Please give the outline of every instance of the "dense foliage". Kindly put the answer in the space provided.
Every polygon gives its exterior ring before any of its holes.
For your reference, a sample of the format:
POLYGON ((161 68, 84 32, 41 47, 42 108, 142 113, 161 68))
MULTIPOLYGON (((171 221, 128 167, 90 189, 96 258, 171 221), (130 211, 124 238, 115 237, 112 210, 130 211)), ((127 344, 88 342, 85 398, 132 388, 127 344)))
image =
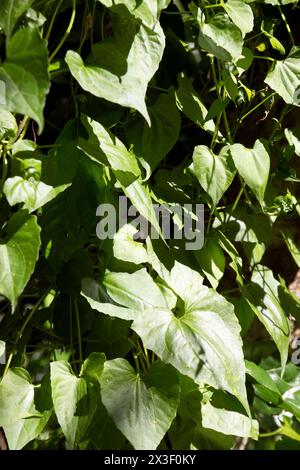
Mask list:
POLYGON ((300 304, 296 294, 287 289, 300 265, 299 226, 300 89, 300 38, 298 1, 289 0, 194 0, 1 0, 0 7, 0 343, 0 421, 9 449, 250 449, 300 449, 300 347, 299 334, 300 304), (188 207, 196 219, 195 205, 204 204, 205 243, 201 249, 186 249, 185 240, 163 238, 153 205, 166 205, 171 215, 173 236, 181 225, 176 207, 188 207), (97 237, 100 218, 97 208, 105 203, 117 208, 123 195, 160 234, 159 239, 144 236, 130 217, 125 225, 118 226, 112 240, 97 237))

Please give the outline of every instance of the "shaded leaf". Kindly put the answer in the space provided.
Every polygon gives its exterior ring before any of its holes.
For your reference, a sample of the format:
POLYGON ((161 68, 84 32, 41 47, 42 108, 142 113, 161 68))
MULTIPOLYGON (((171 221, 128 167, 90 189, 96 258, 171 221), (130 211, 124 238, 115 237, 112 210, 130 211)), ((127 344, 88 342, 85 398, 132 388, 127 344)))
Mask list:
POLYGON ((287 58, 281 61, 276 61, 274 62, 265 79, 265 83, 269 85, 272 89, 276 91, 286 103, 300 106, 300 47, 293 47, 290 52, 287 58))
POLYGON ((145 97, 148 83, 158 68, 163 53, 165 42, 162 30, 158 22, 151 28, 132 17, 117 16, 113 18, 114 41, 102 42, 94 46, 92 55, 85 65, 78 52, 68 51, 65 59, 73 76, 79 83, 82 88, 96 96, 120 105, 133 108, 139 111, 151 126, 151 121, 145 103, 145 97))
POLYGON ((37 260, 40 246, 40 228, 37 223, 36 216, 29 216, 25 213, 21 212, 13 215, 6 228, 6 239, 0 243, 0 292, 11 301, 12 309, 12 313, 15 310, 18 298, 22 293, 32 274, 37 260))
POLYGON ((235 171, 230 152, 230 147, 226 146, 221 149, 219 155, 215 155, 209 148, 204 145, 199 145, 194 148, 193 159, 193 165, 191 168, 203 189, 208 193, 211 198, 214 207, 216 207, 219 201, 232 182, 235 175, 235 171))
POLYGON ((0 79, 5 82, 6 106, 9 111, 15 112, 20 114, 27 115, 38 123, 40 134, 44 126, 43 110, 45 105, 46 96, 49 90, 48 55, 46 41, 42 39, 37 28, 25 28, 17 31, 9 42, 6 54, 6 60, 0 67, 0 79))
POLYGON ((137 450, 147 450, 156 449, 175 417, 179 400, 179 383, 176 371, 170 366, 155 362, 150 368, 146 378, 137 373, 125 359, 115 359, 104 364, 104 368, 101 378, 101 394, 103 403, 116 425, 137 450))

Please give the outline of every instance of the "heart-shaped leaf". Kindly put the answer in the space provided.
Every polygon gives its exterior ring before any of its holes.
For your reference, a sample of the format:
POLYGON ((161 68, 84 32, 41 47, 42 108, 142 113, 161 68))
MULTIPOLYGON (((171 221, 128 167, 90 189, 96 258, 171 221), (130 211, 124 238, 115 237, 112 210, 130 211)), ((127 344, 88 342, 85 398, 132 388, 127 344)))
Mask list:
POLYGON ((33 119, 38 123, 40 134, 44 126, 43 110, 45 105, 46 96, 49 90, 48 54, 45 40, 41 38, 40 34, 37 28, 25 28, 17 31, 11 39, 8 44, 6 55, 6 60, 0 67, 0 78, 5 84, 5 105, 8 110, 17 113, 27 115, 33 119))
POLYGON ((101 396, 106 409, 118 428, 137 450, 149 450, 156 449, 175 417, 179 401, 179 382, 177 374, 172 367, 159 363, 153 363, 146 377, 137 374, 128 362, 120 358, 105 362, 101 379, 101 396))
POLYGON ((235 175, 235 170, 230 153, 230 147, 228 146, 223 147, 219 155, 215 155, 209 148, 204 145, 200 145, 195 147, 193 155, 193 165, 191 169, 197 178, 203 189, 208 193, 212 200, 214 207, 216 207, 219 201, 232 182, 235 175))
POLYGON ((37 223, 36 216, 29 216, 25 213, 21 212, 15 214, 8 223, 5 240, 0 243, 0 292, 11 301, 12 309, 12 313, 15 310, 18 298, 23 291, 33 272, 38 256, 40 245, 40 228, 37 223))
POLYGON ((286 103, 300 106, 300 47, 293 47, 286 59, 279 61, 275 61, 267 75, 265 82, 267 84, 281 96, 286 103))
POLYGON ((235 165, 240 175, 253 192, 261 204, 263 203, 265 190, 268 182, 270 167, 270 158, 265 145, 261 140, 257 140, 254 145, 253 149, 249 149, 240 144, 235 144, 230 147, 230 151, 235 165))
POLYGON ((151 121, 145 103, 145 96, 148 84, 157 69, 162 57, 165 44, 164 35, 158 21, 152 29, 133 17, 117 15, 113 19, 114 41, 106 43, 102 42, 95 45, 91 57, 85 65, 79 53, 69 50, 65 59, 73 76, 84 90, 88 91, 94 95, 120 105, 138 110, 144 116, 150 127, 151 121))

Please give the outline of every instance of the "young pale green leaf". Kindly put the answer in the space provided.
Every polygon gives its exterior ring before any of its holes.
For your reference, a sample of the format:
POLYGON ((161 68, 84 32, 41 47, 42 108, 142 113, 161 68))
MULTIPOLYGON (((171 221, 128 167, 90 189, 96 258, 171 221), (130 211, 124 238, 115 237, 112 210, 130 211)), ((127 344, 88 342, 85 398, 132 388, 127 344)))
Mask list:
POLYGON ((261 265, 255 265, 251 279, 252 283, 249 288, 250 295, 249 299, 255 308, 255 312, 259 319, 264 325, 276 344, 281 356, 281 363, 283 370, 287 360, 290 336, 290 327, 288 319, 279 301, 280 297, 280 283, 274 278, 271 270, 265 266, 261 265))
POLYGON ((281 61, 275 61, 268 73, 265 82, 268 85, 279 94, 286 103, 300 106, 300 47, 293 47, 290 52, 287 58, 281 61))
POLYGON ((146 377, 137 374, 128 362, 124 359, 119 358, 105 362, 103 372, 101 376, 101 397, 106 409, 118 428, 137 450, 149 450, 156 449, 166 433, 175 417, 179 401, 179 382, 177 373, 172 367, 157 362, 152 365, 146 377))
POLYGON ((234 61, 238 59, 242 52, 243 40, 241 31, 235 24, 231 22, 227 14, 221 13, 217 13, 212 16, 208 23, 204 22, 202 14, 198 15, 200 17, 199 22, 200 30, 198 38, 198 42, 201 48, 215 56, 217 58, 223 61, 234 61))
POLYGON ((18 126, 15 118, 10 112, 5 109, 1 108, 3 109, 0 109, 0 140, 14 138, 16 135, 18 131, 18 126))
POLYGON ((0 293, 10 300, 13 313, 16 307, 18 298, 23 291, 33 272, 38 256, 40 245, 40 230, 35 216, 29 216, 25 213, 21 212, 13 215, 8 224, 6 238, 0 244, 0 293))
POLYGON ((0 7, 0 26, 3 30, 7 37, 9 39, 13 31, 18 20, 30 7, 34 0, 1 0, 0 7))
POLYGON ((123 186, 129 186, 141 173, 137 161, 133 153, 129 152, 121 141, 117 137, 107 130, 98 122, 86 116, 82 115, 81 120, 88 134, 88 139, 79 138, 78 147, 86 153, 91 159, 104 165, 109 164, 117 178, 123 186))
POLYGON ((156 168, 161 161, 173 147, 177 141, 180 128, 180 114, 177 108, 173 97, 168 94, 160 95, 160 96, 154 105, 148 108, 151 121, 151 127, 142 119, 137 119, 129 123, 126 128, 126 133, 128 140, 133 146, 133 150, 136 156, 140 158, 146 168, 150 166, 151 173, 156 168))
POLYGON ((10 111, 26 115, 35 120, 38 124, 40 134, 44 126, 43 110, 45 105, 46 96, 49 90, 48 54, 45 40, 41 38, 40 34, 37 28, 24 28, 16 32, 9 42, 6 55, 6 60, 0 67, 0 78, 5 84, 5 88, 6 108, 10 111))
POLYGON ((117 15, 113 20, 114 38, 113 42, 102 42, 94 46, 91 57, 85 65, 79 54, 73 51, 68 51, 65 59, 73 76, 84 90, 88 91, 94 95, 120 105, 138 110, 151 126, 151 122, 145 102, 145 97, 148 83, 157 70, 163 54, 165 43, 164 35, 158 21, 152 29, 141 23, 133 17, 125 17, 117 15))
POLYGON ((30 376, 26 370, 21 368, 11 368, 2 379, 0 386, 0 424, 4 429, 10 450, 20 450, 29 442, 37 437, 46 425, 51 415, 51 410, 41 414, 37 410, 35 406, 34 386, 31 382, 30 376))
POLYGON ((193 163, 192 170, 203 189, 207 192, 211 199, 215 208, 219 201, 232 182, 235 175, 235 171, 230 152, 230 147, 228 146, 223 147, 219 155, 215 155, 206 145, 200 145, 195 147, 193 155, 193 163))
POLYGON ((234 144, 229 148, 235 165, 240 175, 253 192, 261 204, 263 203, 265 190, 268 182, 270 167, 270 159, 269 154, 264 144, 261 140, 256 140, 253 149, 249 149, 240 144, 234 144))
POLYGON ((229 0, 224 3, 224 8, 230 18, 237 27, 242 31, 243 35, 247 34, 253 30, 254 23, 254 19, 252 10, 250 5, 249 5, 243 0, 229 0))
POLYGON ((52 397, 55 411, 58 421, 66 437, 70 449, 74 449, 82 438, 92 418, 97 404, 91 400, 87 381, 82 377, 76 377, 73 372, 69 363, 62 361, 57 361, 50 364, 52 397))
POLYGON ((47 185, 41 181, 30 180, 26 180, 19 176, 6 179, 3 189, 3 191, 10 205, 13 206, 18 203, 24 203, 23 208, 28 210, 30 214, 50 201, 71 185, 69 184, 62 185, 54 188, 54 187, 47 185))
POLYGON ((133 239, 134 235, 136 235, 138 231, 131 224, 126 224, 114 235, 113 250, 114 256, 118 259, 136 264, 144 263, 148 261, 148 256, 145 248, 142 244, 138 242, 133 239))
POLYGON ((248 437, 257 440, 259 435, 259 425, 257 421, 237 412, 215 407, 208 402, 201 405, 202 421, 202 426, 222 433, 226 435, 232 435, 242 437, 248 437))
POLYGON ((176 98, 176 102, 178 109, 197 125, 207 131, 213 133, 215 129, 215 123, 211 120, 207 121, 206 117, 208 112, 207 109, 194 89, 191 80, 187 77, 182 74, 179 79, 179 84, 178 88, 175 93, 176 98))

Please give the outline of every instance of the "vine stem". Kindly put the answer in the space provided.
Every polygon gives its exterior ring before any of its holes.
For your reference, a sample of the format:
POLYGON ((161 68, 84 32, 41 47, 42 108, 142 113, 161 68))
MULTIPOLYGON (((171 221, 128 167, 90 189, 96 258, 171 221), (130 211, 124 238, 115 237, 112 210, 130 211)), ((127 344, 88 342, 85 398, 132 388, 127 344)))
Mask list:
POLYGON ((60 0, 57 5, 53 15, 51 19, 51 21, 47 32, 45 38, 48 41, 52 31, 56 17, 61 6, 63 2, 63 0, 60 0))
POLYGON ((2 189, 2 187, 4 184, 7 174, 7 151, 5 147, 4 146, 4 151, 2 157, 2 173, 0 183, 0 189, 2 189))
POLYGON ((77 300, 74 300, 74 304, 75 310, 76 319, 78 338, 78 345, 79 359, 81 365, 83 362, 82 346, 81 329, 79 313, 77 300))
POLYGON ((8 371, 18 343, 19 343, 27 326, 34 315, 50 291, 52 289, 50 288, 45 291, 45 292, 38 301, 33 308, 25 320, 17 337, 17 339, 14 345, 14 347, 8 358, 3 375, 1 381, 8 371))
POLYGON ((74 22, 76 14, 76 0, 73 0, 72 5, 72 12, 68 27, 67 28, 62 38, 57 46, 50 56, 49 59, 50 64, 51 62, 59 51, 65 42, 69 35, 73 27, 74 22))
POLYGON ((181 0, 173 0, 174 5, 177 7, 180 12, 184 12, 186 11, 182 4, 181 0))
POLYGON ((295 41, 290 27, 285 15, 280 5, 278 5, 278 8, 282 19, 284 23, 289 36, 292 43, 294 47, 295 44, 295 41))
POLYGON ((257 59, 261 59, 268 60, 273 62, 276 60, 272 58, 267 56, 262 56, 256 55, 253 57, 257 59))
POLYGON ((276 95, 276 92, 274 92, 272 93, 266 97, 260 102, 255 106, 252 108, 238 120, 239 124, 241 124, 246 117, 247 117, 264 103, 269 99, 276 95))

